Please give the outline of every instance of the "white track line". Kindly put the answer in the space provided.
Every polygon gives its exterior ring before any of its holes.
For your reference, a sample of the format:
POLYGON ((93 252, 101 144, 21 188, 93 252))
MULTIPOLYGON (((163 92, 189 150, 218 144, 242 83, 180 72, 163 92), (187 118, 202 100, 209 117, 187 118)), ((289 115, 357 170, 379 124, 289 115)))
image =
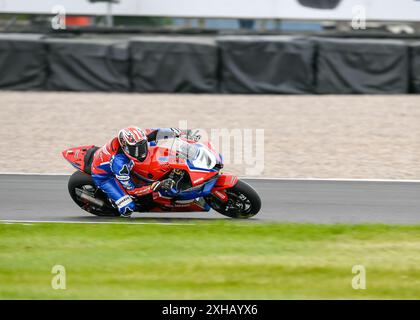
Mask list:
MULTIPOLYGON (((239 177, 240 179, 255 180, 266 180, 289 181, 318 181, 323 182, 321 181, 330 182, 385 182, 406 183, 420 183, 420 180, 414 180, 392 179, 362 179, 340 178, 293 178, 271 177, 239 177)), ((45 176, 71 176, 67 173, 33 173, 27 172, 29 173, 21 172, 0 172, 0 175, 12 175, 45 176)))
POLYGON ((8 222, 4 222, 0 221, 0 224, 5 224, 9 225, 18 224, 29 226, 33 226, 35 224, 31 223, 23 223, 25 222, 20 223, 8 222))
POLYGON ((0 224, 21 224, 44 223, 67 224, 106 224, 129 225, 159 225, 172 226, 176 225, 181 226, 188 226, 197 225, 194 223, 165 223, 155 222, 157 223, 151 222, 119 222, 97 221, 65 221, 49 220, 41 221, 43 220, 38 221, 34 220, 0 220, 0 224))

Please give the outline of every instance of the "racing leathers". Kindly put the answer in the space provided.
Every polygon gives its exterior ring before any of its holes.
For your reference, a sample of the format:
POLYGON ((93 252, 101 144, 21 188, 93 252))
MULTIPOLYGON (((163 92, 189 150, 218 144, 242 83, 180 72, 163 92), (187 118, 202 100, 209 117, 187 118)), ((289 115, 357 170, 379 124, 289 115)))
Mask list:
MULTIPOLYGON (((95 152, 92 164, 92 178, 95 183, 112 201, 118 208, 120 215, 125 216, 130 216, 132 212, 136 210, 136 205, 130 196, 144 196, 163 187, 169 189, 173 187, 172 181, 156 181, 151 184, 145 185, 137 188, 130 176, 131 171, 134 165, 134 160, 132 159, 123 152, 117 137, 116 137, 95 152)), ((182 132, 178 129, 172 128, 162 128, 158 129, 143 129, 147 136, 148 145, 154 145, 157 140, 178 136, 182 132)))

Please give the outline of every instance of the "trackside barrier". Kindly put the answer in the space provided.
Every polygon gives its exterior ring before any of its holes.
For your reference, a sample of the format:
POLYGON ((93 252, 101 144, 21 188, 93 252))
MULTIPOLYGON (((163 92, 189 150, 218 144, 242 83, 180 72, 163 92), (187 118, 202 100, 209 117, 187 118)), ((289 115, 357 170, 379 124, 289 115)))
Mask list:
POLYGON ((41 35, 0 34, 0 89, 7 90, 97 91, 110 92, 254 93, 287 94, 389 94, 420 93, 420 43, 397 40, 324 38, 316 37, 258 36, 187 36, 99 37, 51 38, 41 35))
POLYGON ((42 35, 30 34, 0 34, 0 89, 7 90, 40 90, 44 89, 47 76, 47 51, 46 47, 42 41, 42 35))
POLYGON ((213 93, 218 91, 218 52, 216 44, 213 38, 199 37, 162 37, 138 37, 130 39, 131 71, 132 89, 136 92, 162 92, 209 93, 213 93))

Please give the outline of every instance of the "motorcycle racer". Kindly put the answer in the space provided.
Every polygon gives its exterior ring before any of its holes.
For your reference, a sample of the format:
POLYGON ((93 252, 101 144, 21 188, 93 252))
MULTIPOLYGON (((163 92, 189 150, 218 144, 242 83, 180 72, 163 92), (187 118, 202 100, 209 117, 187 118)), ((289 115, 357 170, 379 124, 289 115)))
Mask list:
POLYGON ((75 204, 83 210, 93 215, 101 217, 130 216, 131 211, 150 212, 208 212, 212 209, 225 216, 232 218, 245 219, 255 216, 261 210, 261 200, 257 192, 247 183, 231 173, 223 172, 223 156, 215 149, 210 141, 205 139, 201 143, 200 129, 195 131, 185 130, 179 134, 179 130, 171 128, 163 129, 140 129, 136 127, 130 127, 121 130, 118 135, 102 148, 89 144, 67 148, 60 153, 76 170, 68 179, 68 191, 75 204), (130 194, 137 194, 141 196, 130 198, 130 194))
POLYGON ((135 211, 136 205, 130 196, 144 196, 160 189, 171 190, 174 186, 174 182, 171 178, 161 181, 156 181, 151 184, 145 185, 137 188, 129 175, 134 165, 135 161, 143 162, 148 156, 148 145, 154 145, 159 139, 165 139, 180 135, 182 131, 176 128, 142 129, 132 126, 119 130, 118 136, 113 139, 95 152, 91 168, 93 181, 113 202, 117 206, 121 216, 128 217, 135 211))

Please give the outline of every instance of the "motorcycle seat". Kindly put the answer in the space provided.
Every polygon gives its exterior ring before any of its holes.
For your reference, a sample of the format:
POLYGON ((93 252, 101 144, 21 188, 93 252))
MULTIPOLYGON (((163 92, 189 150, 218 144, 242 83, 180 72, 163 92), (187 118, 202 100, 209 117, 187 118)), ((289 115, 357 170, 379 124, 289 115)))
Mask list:
POLYGON ((95 152, 100 148, 95 146, 86 151, 86 153, 84 157, 84 162, 85 166, 84 169, 85 173, 89 174, 90 176, 91 172, 91 167, 93 160, 93 156, 95 152))

